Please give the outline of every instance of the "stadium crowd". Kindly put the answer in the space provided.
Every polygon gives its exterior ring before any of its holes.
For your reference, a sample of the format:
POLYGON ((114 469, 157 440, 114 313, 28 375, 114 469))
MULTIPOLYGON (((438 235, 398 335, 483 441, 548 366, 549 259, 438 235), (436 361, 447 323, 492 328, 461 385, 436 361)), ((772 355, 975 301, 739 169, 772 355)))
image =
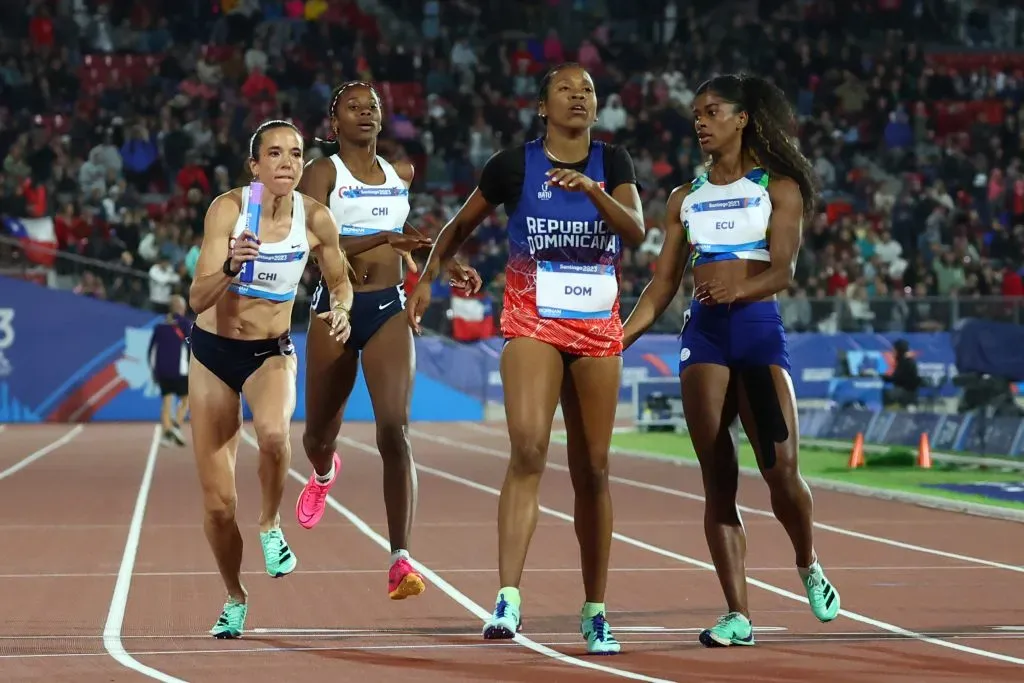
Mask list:
MULTIPOLYGON (((623 298, 640 295, 660 248, 666 198, 671 188, 699 174, 703 164, 688 111, 698 82, 719 71, 752 70, 770 76, 788 93, 798 114, 801 146, 814 163, 822 190, 815 220, 807 226, 795 284, 783 302, 783 316, 790 329, 921 330, 948 328, 952 306, 1003 318, 1021 315, 1021 308, 982 301, 989 296, 1024 296, 1024 52, 1024 11, 983 0, 785 0, 725 3, 635 0, 624 7, 598 0, 471 1, 401 0, 371 3, 352 0, 32 0, 0 9, 5 28, 0 44, 0 211, 9 234, 25 219, 52 217, 58 251, 111 264, 101 269, 80 260, 58 259, 48 282, 90 296, 161 308, 173 292, 185 290, 195 268, 205 209, 212 197, 242 181, 248 137, 260 120, 278 117, 294 121, 305 133, 310 159, 320 153, 312 138, 326 133, 326 102, 334 84, 355 78, 376 83, 388 114, 380 152, 388 158, 407 157, 417 166, 411 221, 425 234, 435 234, 472 189, 481 166, 498 149, 538 135, 535 98, 544 70, 567 59, 581 62, 594 76, 601 102, 595 136, 628 146, 640 181, 648 230, 647 242, 623 256, 623 298)), ((499 305, 505 247, 500 211, 481 227, 466 250, 499 305)), ((0 262, 9 273, 28 257, 9 237, 0 242, 0 262)), ((317 278, 311 266, 305 294, 311 294, 317 278)))

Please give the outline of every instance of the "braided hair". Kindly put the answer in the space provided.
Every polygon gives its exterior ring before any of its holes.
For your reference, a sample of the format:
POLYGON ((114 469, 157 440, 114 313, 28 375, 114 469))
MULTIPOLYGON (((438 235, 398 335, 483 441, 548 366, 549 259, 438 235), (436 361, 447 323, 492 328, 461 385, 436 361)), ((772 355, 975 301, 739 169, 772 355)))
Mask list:
MULTIPOLYGON (((327 113, 328 120, 333 121, 337 112, 337 108, 342 96, 346 90, 356 87, 365 87, 369 89, 380 103, 381 99, 379 94, 371 83, 363 81, 354 80, 346 82, 338 86, 332 91, 327 113)), ((315 138, 315 140, 322 150, 325 156, 329 156, 336 153, 340 150, 340 144, 337 139, 333 130, 326 138, 315 138)))
POLYGON ((750 120, 742 133, 742 146, 750 151, 756 162, 771 174, 789 177, 798 184, 803 201, 805 218, 809 218, 813 213, 818 190, 816 179, 811 162, 799 150, 795 134, 795 116, 791 106, 780 88, 762 77, 746 74, 730 74, 715 77, 704 82, 697 89, 695 95, 712 92, 733 105, 736 112, 746 112, 750 120))

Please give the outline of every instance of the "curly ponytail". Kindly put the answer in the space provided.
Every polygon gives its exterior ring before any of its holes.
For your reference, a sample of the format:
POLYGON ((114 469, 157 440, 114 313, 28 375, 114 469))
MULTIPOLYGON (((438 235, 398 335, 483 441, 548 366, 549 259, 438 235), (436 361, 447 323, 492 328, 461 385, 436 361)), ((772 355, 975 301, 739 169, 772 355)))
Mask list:
POLYGON ((700 85, 695 94, 712 91, 726 101, 735 105, 737 112, 743 111, 748 114, 749 121, 742 134, 742 145, 750 151, 756 162, 771 174, 789 177, 798 184, 803 201, 805 219, 813 215, 818 192, 817 182, 811 162, 800 151, 795 133, 795 114, 783 91, 778 87, 764 78, 747 74, 731 74, 713 78, 700 85))

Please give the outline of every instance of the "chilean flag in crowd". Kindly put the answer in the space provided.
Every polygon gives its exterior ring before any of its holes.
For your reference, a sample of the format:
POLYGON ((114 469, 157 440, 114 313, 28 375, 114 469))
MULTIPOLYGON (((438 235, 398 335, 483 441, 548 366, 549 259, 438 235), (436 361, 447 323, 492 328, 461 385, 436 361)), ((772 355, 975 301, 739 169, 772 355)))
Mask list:
POLYGON ((54 220, 51 216, 34 218, 3 218, 3 225, 9 234, 20 241, 27 260, 40 265, 52 267, 55 261, 57 245, 54 220))
POLYGON ((452 336, 456 341, 469 342, 489 338, 495 335, 495 326, 492 300, 490 296, 484 294, 466 295, 459 290, 453 288, 451 297, 450 306, 452 325, 452 336))

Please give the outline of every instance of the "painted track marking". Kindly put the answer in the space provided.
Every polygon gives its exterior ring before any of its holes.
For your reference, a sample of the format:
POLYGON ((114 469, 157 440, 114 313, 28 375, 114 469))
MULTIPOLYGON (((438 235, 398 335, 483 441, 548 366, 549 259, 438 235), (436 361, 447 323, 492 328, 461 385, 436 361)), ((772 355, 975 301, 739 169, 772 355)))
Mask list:
MULTIPOLYGON (((845 609, 840 612, 840 616, 886 631, 912 639, 965 653, 1013 664, 1024 665, 1024 659, 941 640, 857 613, 845 609)), ((646 551, 714 572, 714 565, 645 542, 614 531, 612 538, 646 551)), ((418 464, 417 468, 428 474, 486 493, 496 497, 500 496, 499 490, 445 471, 418 464)), ((775 594, 807 605, 806 597, 754 578, 747 578, 748 583, 775 594)), ((541 505, 540 512, 573 524, 572 515, 541 505)), ((361 450, 376 453, 376 449, 354 440, 342 436, 342 441, 361 450)), ((457 447, 458 443, 444 438, 445 445, 457 447)), ((476 448, 465 446, 465 450, 476 450, 476 448)))
POLYGON ((160 425, 155 425, 153 434, 145 467, 131 519, 122 558, 110 604, 102 638, 105 650, 114 659, 123 666, 150 678, 166 683, 187 683, 187 682, 141 663, 125 650, 121 637, 121 633, 129 595, 131 581, 137 555, 140 537, 160 444, 160 425))
MULTIPOLYGON (((1024 567, 941 550, 904 542, 888 538, 851 530, 836 526, 815 521, 814 526, 820 529, 845 536, 907 550, 1024 574, 1024 567)), ((468 444, 411 428, 410 434, 431 441, 451 447, 455 447, 507 460, 507 453, 499 450, 476 444, 468 444)), ((608 479, 613 482, 667 495, 703 503, 705 500, 704 496, 631 479, 612 475, 608 479)), ((751 514, 774 519, 774 513, 768 510, 737 504, 739 510, 751 514)), ((568 472, 567 466, 549 462, 547 466, 563 472, 568 472)), ((490 432, 497 437, 500 433, 495 430, 490 432)))
POLYGON ((84 430, 83 425, 79 424, 51 443, 37 450, 18 462, 0 472, 0 480, 4 479, 23 469, 73 440, 79 434, 84 430))
MULTIPOLYGON (((596 663, 564 654, 517 633, 513 641, 531 650, 560 662, 624 678, 652 683, 670 683, 670 681, 596 663)), ((423 576, 454 601, 483 622, 490 618, 491 614, 428 567, 413 559, 412 564, 423 576)), ((328 494, 326 501, 328 506, 346 518, 358 530, 386 552, 390 552, 391 548, 389 541, 375 531, 359 517, 328 494)), ((242 438, 252 447, 258 451, 257 440, 243 427, 242 438)), ((293 469, 289 469, 290 476, 304 486, 308 478, 293 469)), ((372 453, 377 454, 377 448, 372 448, 372 453)))

